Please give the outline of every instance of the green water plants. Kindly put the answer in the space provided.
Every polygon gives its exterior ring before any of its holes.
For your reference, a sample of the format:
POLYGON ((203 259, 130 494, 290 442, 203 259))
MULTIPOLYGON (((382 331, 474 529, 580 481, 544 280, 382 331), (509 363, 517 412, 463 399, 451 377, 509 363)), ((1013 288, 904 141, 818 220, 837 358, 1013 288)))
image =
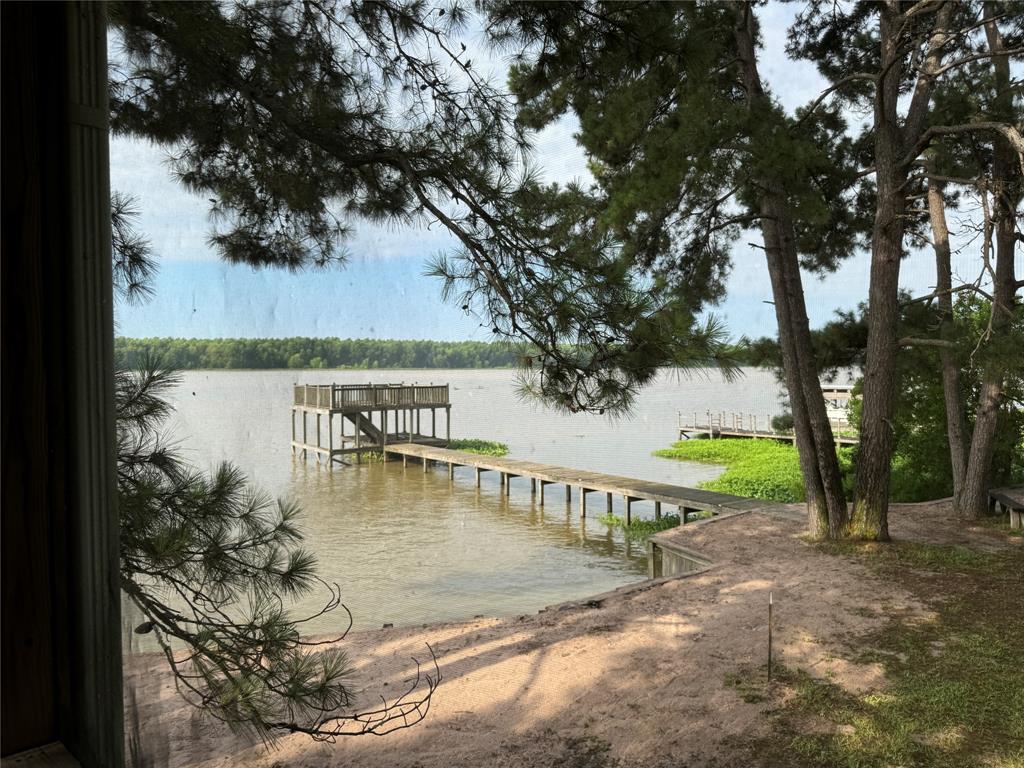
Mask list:
POLYGON ((450 449, 497 457, 501 457, 507 455, 508 451, 508 446, 504 443, 479 439, 456 439, 449 442, 448 446, 450 449))

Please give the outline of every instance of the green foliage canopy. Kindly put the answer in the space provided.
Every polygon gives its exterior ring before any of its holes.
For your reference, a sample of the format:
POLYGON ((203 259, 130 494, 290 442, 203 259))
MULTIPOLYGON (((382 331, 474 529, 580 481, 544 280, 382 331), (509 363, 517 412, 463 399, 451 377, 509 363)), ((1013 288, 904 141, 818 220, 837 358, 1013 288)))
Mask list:
POLYGON ((518 351, 503 343, 321 338, 297 337, 289 338, 233 339, 128 338, 120 337, 115 340, 115 349, 128 367, 135 367, 148 357, 156 357, 173 369, 222 369, 339 368, 367 369, 376 368, 491 368, 512 367, 521 361, 518 351))
POLYGON ((438 222, 454 235, 459 249, 437 259, 432 270, 446 279, 446 295, 484 319, 496 337, 524 342, 535 350, 525 365, 530 391, 566 409, 623 409, 660 366, 728 365, 722 327, 697 318, 702 281, 695 281, 689 295, 660 291, 621 250, 616 233, 596 224, 592 194, 575 186, 562 189, 539 184, 523 153, 527 141, 515 122, 512 100, 478 75, 462 38, 468 13, 457 4, 434 5, 424 2, 272 2, 268 3, 112 3, 111 15, 122 51, 110 85, 113 130, 157 142, 172 152, 174 173, 192 191, 209 196, 216 225, 210 241, 229 261, 296 268, 341 260, 344 240, 359 221, 405 223, 416 221, 438 222))

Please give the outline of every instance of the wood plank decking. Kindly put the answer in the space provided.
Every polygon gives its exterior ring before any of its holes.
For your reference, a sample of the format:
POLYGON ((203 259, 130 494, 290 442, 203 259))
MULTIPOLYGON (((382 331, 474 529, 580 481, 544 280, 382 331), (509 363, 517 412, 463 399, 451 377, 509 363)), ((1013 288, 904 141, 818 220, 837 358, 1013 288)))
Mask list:
POLYGON ((353 384, 299 385, 294 386, 292 413, 292 449, 305 457, 311 452, 319 458, 326 457, 329 462, 342 461, 345 455, 354 454, 358 460, 364 453, 379 452, 388 442, 417 442, 432 445, 447 445, 450 440, 451 408, 448 385, 390 384, 353 384), (438 433, 437 411, 442 411, 445 421, 443 438, 438 433), (314 436, 309 435, 309 416, 313 416, 314 436), (429 435, 423 416, 429 412, 429 435), (351 434, 346 434, 346 422, 351 426, 351 434), (334 427, 337 414, 339 429, 334 427))
MULTIPOLYGON (((767 439, 795 444, 795 437, 793 433, 776 431, 771 426, 771 418, 766 415, 759 421, 758 414, 731 413, 706 411, 704 421, 700 422, 698 413, 686 414, 680 411, 678 415, 678 432, 680 441, 701 437, 713 439, 730 438, 767 439)), ((843 419, 830 419, 836 445, 850 446, 859 444, 858 438, 841 434, 843 430, 849 429, 850 424, 843 419)))
POLYGON ((655 502, 655 518, 660 518, 663 503, 677 508, 684 521, 689 512, 710 511, 717 514, 743 512, 766 506, 764 501, 644 480, 514 459, 494 457, 414 443, 395 443, 384 446, 384 453, 402 457, 404 463, 410 458, 419 460, 426 472, 430 462, 448 465, 449 477, 453 477, 455 466, 474 467, 478 487, 482 471, 500 472, 502 486, 506 495, 510 493, 509 479, 522 476, 531 480, 531 492, 539 492, 539 503, 544 505, 544 487, 553 484, 565 485, 567 493, 567 504, 571 501, 572 488, 576 487, 581 517, 586 516, 588 493, 604 493, 607 511, 611 512, 613 496, 624 498, 627 524, 631 521, 633 501, 645 500, 655 502))

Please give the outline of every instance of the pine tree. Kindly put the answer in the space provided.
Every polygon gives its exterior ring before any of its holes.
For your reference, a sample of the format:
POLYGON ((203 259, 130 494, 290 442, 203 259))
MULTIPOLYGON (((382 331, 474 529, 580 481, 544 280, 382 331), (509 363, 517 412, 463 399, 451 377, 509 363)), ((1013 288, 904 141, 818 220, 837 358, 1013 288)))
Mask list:
MULTIPOLYGON (((999 109, 990 113, 988 120, 943 124, 935 103, 969 86, 971 68, 978 62, 1006 59, 1021 54, 1022 5, 1008 2, 989 9, 980 2, 901 2, 889 0, 838 5, 830 2, 809 2, 790 33, 790 53, 813 61, 832 84, 830 90, 844 105, 870 109, 873 119, 867 136, 872 146, 865 174, 874 178, 875 211, 871 239, 868 334, 861 429, 852 528, 856 536, 884 540, 888 538, 887 515, 893 446, 892 422, 896 400, 899 341, 899 272, 915 220, 921 221, 909 204, 915 194, 913 172, 931 147, 942 142, 998 141, 1001 154, 1019 166, 1024 164, 1024 144, 1019 120, 1007 106, 1012 100, 1008 79, 999 109), (987 27, 1005 34, 1002 51, 984 47, 987 27)), ((998 304, 1008 307, 1016 287, 1011 272, 994 280, 1005 288, 998 304)), ((1014 215, 1001 216, 1009 241, 1014 215)), ((995 400, 990 398, 991 407, 982 411, 995 420, 995 400)))
POLYGON ((850 191, 857 170, 856 155, 837 111, 827 107, 787 116, 761 82, 757 58, 758 25, 752 5, 745 3, 534 3, 500 2, 489 4, 490 28, 500 44, 522 48, 521 61, 512 70, 512 86, 520 101, 519 119, 537 129, 570 111, 581 123, 579 138, 597 179, 595 225, 622 243, 622 257, 651 276, 661 293, 693 305, 722 297, 725 276, 732 267, 731 249, 748 228, 759 228, 768 265, 786 379, 805 484, 810 530, 816 536, 839 536, 846 526, 846 504, 831 430, 820 391, 799 267, 828 272, 858 243, 864 230, 863 201, 850 191))
POLYGON ((449 230, 459 244, 458 253, 438 260, 433 269, 447 278, 447 295, 487 324, 497 338, 529 344, 527 387, 556 406, 571 410, 624 409, 661 364, 729 366, 723 329, 715 321, 700 322, 694 295, 714 291, 714 272, 696 274, 690 297, 659 290, 619 254, 621 244, 594 225, 591 200, 584 190, 548 188, 538 183, 525 157, 526 137, 516 126, 512 99, 478 75, 462 37, 468 14, 461 6, 406 2, 322 2, 223 3, 117 3, 110 11, 122 48, 112 83, 112 125, 115 132, 157 141, 174 154, 173 168, 184 185, 209 197, 219 225, 210 241, 228 261, 296 268, 334 263, 344 257, 344 239, 360 221, 437 222, 449 230))
MULTIPOLYGON (((208 475, 188 467, 160 430, 170 412, 168 392, 177 382, 176 375, 151 358, 136 369, 118 368, 115 373, 115 402, 117 418, 117 478, 122 592, 143 617, 134 632, 153 636, 171 668, 178 691, 190 702, 233 728, 252 730, 265 739, 286 732, 303 732, 321 740, 365 733, 383 733, 417 723, 425 715, 440 674, 417 676, 406 694, 371 711, 351 711, 351 665, 338 643, 348 630, 332 641, 312 642, 301 637, 302 626, 313 616, 298 618, 289 615, 288 601, 321 587, 325 601, 319 615, 342 607, 340 588, 317 577, 314 557, 301 547, 302 538, 296 523, 300 509, 252 488, 238 469, 226 463, 208 475)), ((120 301, 141 301, 152 291, 148 279, 155 270, 148 242, 132 227, 133 201, 117 195, 112 202, 114 282, 120 301)))

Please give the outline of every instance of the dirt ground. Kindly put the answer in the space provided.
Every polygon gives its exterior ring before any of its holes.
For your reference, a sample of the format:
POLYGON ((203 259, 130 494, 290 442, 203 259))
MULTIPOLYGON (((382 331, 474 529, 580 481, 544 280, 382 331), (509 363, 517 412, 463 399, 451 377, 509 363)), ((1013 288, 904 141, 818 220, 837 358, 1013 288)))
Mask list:
MULTIPOLYGON (((126 676, 140 719, 141 766, 199 766, 452 768, 456 766, 557 766, 564 768, 756 765, 741 747, 768 727, 762 704, 746 702, 729 679, 742 670, 759 677, 766 671, 768 593, 774 593, 776 662, 804 668, 858 693, 884 685, 880 667, 849 664, 835 654, 843 637, 873 629, 895 614, 927 622, 930 613, 899 585, 881 580, 854 558, 824 554, 800 539, 803 527, 795 508, 751 513, 675 529, 666 535, 715 563, 705 572, 656 584, 620 590, 598 600, 524 616, 351 634, 344 643, 358 671, 354 684, 361 701, 370 706, 402 688, 416 668, 411 658, 428 659, 427 642, 433 647, 443 679, 424 723, 383 737, 366 736, 319 744, 300 734, 281 738, 272 747, 235 735, 181 703, 159 661, 144 655, 127 661, 126 676)), ((1024 539, 1008 537, 982 525, 966 527, 954 523, 947 503, 896 505, 889 516, 893 538, 993 549, 1024 546, 1024 539)))

